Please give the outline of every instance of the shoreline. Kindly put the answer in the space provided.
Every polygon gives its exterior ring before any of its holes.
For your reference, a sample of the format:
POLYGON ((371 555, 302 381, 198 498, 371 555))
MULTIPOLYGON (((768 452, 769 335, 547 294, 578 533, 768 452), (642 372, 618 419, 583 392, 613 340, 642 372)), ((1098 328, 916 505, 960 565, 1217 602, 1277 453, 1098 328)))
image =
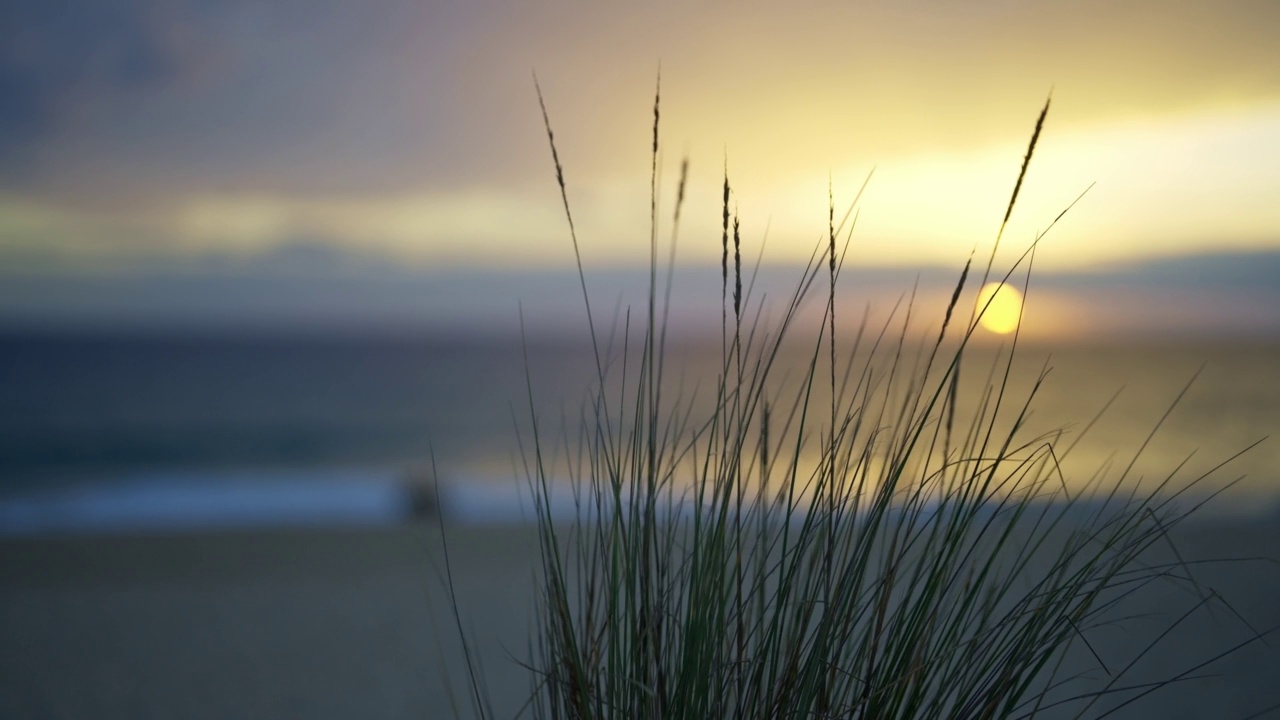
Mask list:
MULTIPOLYGON (((372 467, 259 471, 197 471, 143 474, 113 482, 0 495, 0 538, 95 537, 288 530, 378 530, 441 520, 458 527, 532 526, 535 516, 528 488, 513 478, 459 474, 436 480, 420 472, 372 467)), ((1189 522, 1280 522, 1280 495, 1226 494, 1213 498, 1193 514, 1189 522)), ((550 506, 556 521, 572 521, 577 515, 567 483, 556 483, 550 506)), ((1073 501, 1072 515, 1098 509, 1098 502, 1084 496, 1073 501)), ((1176 504, 1185 510, 1208 498, 1204 492, 1179 498, 1176 504)))

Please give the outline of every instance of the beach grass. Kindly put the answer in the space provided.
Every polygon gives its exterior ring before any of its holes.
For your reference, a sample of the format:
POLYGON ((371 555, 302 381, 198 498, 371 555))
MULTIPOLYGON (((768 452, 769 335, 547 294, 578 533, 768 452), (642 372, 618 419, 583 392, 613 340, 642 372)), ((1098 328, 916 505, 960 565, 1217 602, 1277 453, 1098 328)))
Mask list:
MULTIPOLYGON (((1090 634, 1125 622, 1124 602, 1153 583, 1177 584, 1193 598, 1186 615, 1169 620, 1170 631, 1194 612, 1235 612, 1222 597, 1198 583, 1191 562, 1145 562, 1144 555, 1198 508, 1200 478, 1180 479, 1179 468, 1141 492, 1127 470, 1069 483, 1061 464, 1076 440, 1061 432, 1031 436, 1023 430, 1048 367, 1027 393, 1015 394, 1009 379, 1017 356, 1018 332, 988 368, 965 365, 984 307, 966 304, 977 269, 971 252, 935 332, 917 345, 910 301, 884 325, 838 314, 837 289, 855 227, 857 197, 839 222, 832 192, 825 232, 777 313, 766 313, 742 261, 744 239, 727 168, 721 189, 721 358, 710 401, 671 388, 668 341, 670 282, 689 163, 681 163, 666 262, 660 260, 660 91, 654 97, 647 303, 611 328, 596 319, 563 167, 541 90, 537 90, 573 248, 595 361, 595 377, 576 432, 555 437, 539 417, 537 377, 528 377, 528 413, 522 443, 526 474, 535 499, 540 557, 537 607, 528 660, 532 692, 525 711, 538 718, 989 718, 1106 716, 1199 672, 1217 656, 1160 681, 1132 678, 1136 658, 1107 658, 1094 651, 1090 634), (573 498, 578 520, 565 524, 554 517, 553 498, 566 492, 573 498), (817 305, 822 321, 809 328, 804 308, 817 305), (786 348, 807 346, 796 367, 786 348), (1084 655, 1086 672, 1065 660, 1084 655)), ((1013 212, 1050 107, 1047 100, 1037 119, 982 277, 1029 288, 1038 237, 1010 268, 995 269, 996 249, 1013 212)), ((471 709, 479 717, 491 716, 481 669, 468 658, 471 709)), ((1142 448, 1117 449, 1137 460, 1142 448)))

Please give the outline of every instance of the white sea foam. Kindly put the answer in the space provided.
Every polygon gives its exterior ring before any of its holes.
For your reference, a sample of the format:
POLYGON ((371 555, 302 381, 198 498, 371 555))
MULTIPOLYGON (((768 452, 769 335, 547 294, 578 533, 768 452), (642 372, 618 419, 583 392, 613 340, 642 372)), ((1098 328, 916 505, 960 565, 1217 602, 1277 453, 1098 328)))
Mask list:
POLYGON ((437 493, 431 486, 413 482, 395 472, 378 469, 247 472, 184 472, 140 474, 117 481, 22 493, 0 499, 0 536, 90 533, 119 533, 313 525, 382 526, 408 522, 437 510, 451 522, 469 525, 520 522, 534 518, 528 493, 513 480, 490 478, 455 478, 441 483, 437 493))

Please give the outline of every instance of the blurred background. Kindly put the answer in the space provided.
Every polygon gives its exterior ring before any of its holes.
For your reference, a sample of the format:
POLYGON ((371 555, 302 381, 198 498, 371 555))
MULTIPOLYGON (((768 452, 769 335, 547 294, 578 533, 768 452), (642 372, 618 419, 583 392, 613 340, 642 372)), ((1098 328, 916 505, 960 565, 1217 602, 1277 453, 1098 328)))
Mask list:
MULTIPOLYGON (((1122 465, 1198 367, 1206 369, 1146 455, 1155 474, 1199 448, 1189 478, 1280 428, 1280 53, 1272 37, 1280 12, 1275 2, 871 2, 598 4, 565 2, 104 2, 84 6, 17 0, 0 8, 0 532, 24 533, 157 522, 174 526, 281 518, 368 521, 400 517, 403 479, 428 476, 432 457, 460 518, 513 512, 508 487, 518 466, 513 420, 525 417, 522 321, 539 398, 554 416, 577 405, 591 371, 581 293, 533 83, 537 72, 556 134, 593 301, 605 326, 642 300, 647 281, 652 103, 661 67, 660 257, 666 258, 679 164, 690 163, 674 280, 671 328, 691 364, 717 357, 720 301, 720 188, 727 169, 759 308, 785 295, 826 233, 829 182, 840 219, 866 179, 838 293, 838 317, 890 322, 914 288, 916 306, 939 314, 966 258, 988 259, 1038 112, 1051 92, 1053 105, 994 266, 999 277, 1082 192, 1092 187, 1039 244, 1020 326, 1027 378, 1047 360, 1055 369, 1037 410, 1051 427, 1084 423, 1121 387, 1101 443, 1081 455, 1122 465)), ((1280 453, 1273 441, 1256 448, 1220 476, 1223 483, 1247 475, 1221 507, 1267 511, 1276 487, 1280 453)), ((1012 338, 981 328, 974 341, 996 351, 1012 338)), ((937 324, 915 319, 920 338, 937 324)))
MULTIPOLYGON (((736 0, 732 1, 444 0, 5 0, 0 5, 0 648, 0 716, 41 718, 446 717, 472 657, 482 657, 499 718, 521 709, 531 677, 518 663, 529 643, 537 544, 521 494, 531 394, 549 446, 582 409, 595 374, 577 268, 533 80, 537 74, 565 173, 589 296, 602 339, 642 326, 650 253, 650 172, 654 95, 661 70, 657 258, 667 261, 682 160, 690 166, 671 280, 669 398, 706 398, 721 361, 721 190, 727 171, 750 288, 746 314, 773 323, 827 234, 829 201, 839 221, 867 183, 839 242, 848 244, 835 301, 839 345, 851 347, 859 325, 906 332, 908 354, 934 337, 963 263, 975 262, 956 318, 969 319, 987 262, 1021 292, 998 294, 964 364, 960 422, 979 403, 995 363, 1017 342, 1004 423, 1048 367, 1023 437, 1063 430, 1061 450, 1108 408, 1064 464, 1068 493, 1122 479, 1121 498, 1167 479, 1182 488, 1262 440, 1199 484, 1182 509, 1227 486, 1200 518, 1160 537, 1152 563, 1193 563, 1197 582, 1154 583, 1121 610, 1125 626, 1090 628, 1079 674, 1102 679, 1094 648, 1114 670, 1147 653, 1127 682, 1214 674, 1125 707, 1135 717, 1259 717, 1276 712, 1275 651, 1251 640, 1278 624, 1280 526, 1280 4, 1272 0, 736 0), (1053 101, 999 250, 993 247, 1039 111, 1053 101), (475 655, 461 653, 456 622, 468 629, 475 655), (453 576, 446 583, 441 561, 448 536, 453 576), (1184 604, 1210 603, 1185 624, 1184 604), (1172 414, 1147 438, 1193 376, 1172 414)), ((799 317, 797 340, 812 341, 827 293, 821 279, 799 317)), ((778 375, 794 381, 810 350, 787 348, 778 375)), ((1104 697, 1099 714, 1133 694, 1104 697)))

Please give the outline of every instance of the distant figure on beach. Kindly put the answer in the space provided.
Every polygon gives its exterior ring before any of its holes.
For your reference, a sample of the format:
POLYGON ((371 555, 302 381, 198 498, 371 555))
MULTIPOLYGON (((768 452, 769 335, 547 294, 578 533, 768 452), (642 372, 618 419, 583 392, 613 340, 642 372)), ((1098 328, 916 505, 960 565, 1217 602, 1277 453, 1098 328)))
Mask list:
POLYGON ((404 488, 408 498, 408 521, 413 522, 438 519, 440 513, 437 482, 434 474, 430 469, 420 468, 409 468, 404 475, 404 488))

